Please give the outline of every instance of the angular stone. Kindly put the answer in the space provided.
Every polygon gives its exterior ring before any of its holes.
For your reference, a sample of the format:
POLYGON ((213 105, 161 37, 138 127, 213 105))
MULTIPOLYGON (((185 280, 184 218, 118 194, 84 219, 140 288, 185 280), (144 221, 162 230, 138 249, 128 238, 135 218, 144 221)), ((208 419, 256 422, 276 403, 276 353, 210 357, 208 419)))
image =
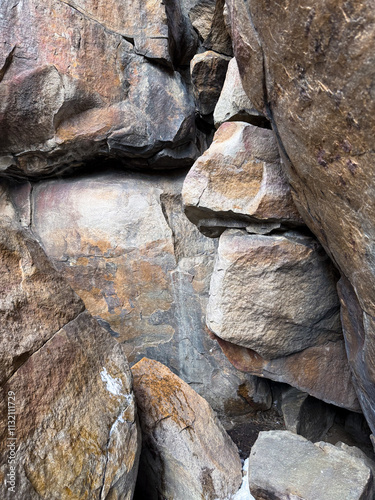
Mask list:
POLYGON ((303 350, 307 348, 342 340, 342 335, 339 314, 339 303, 336 290, 336 275, 333 266, 318 243, 314 239, 295 232, 288 232, 278 236, 249 235, 240 230, 227 230, 220 238, 218 253, 211 281, 209 301, 207 311, 207 325, 216 335, 225 340, 253 350, 266 359, 280 358, 303 350))
MULTIPOLYGON (((208 37, 211 30, 212 22, 214 16, 216 0, 195 0, 191 2, 189 0, 188 14, 193 26, 198 33, 202 41, 208 37)), ((185 0, 183 0, 183 3, 186 3, 185 0)))
POLYGON ((334 423, 335 413, 332 407, 317 399, 310 396, 306 393, 300 391, 294 388, 290 388, 282 394, 281 408, 284 419, 286 429, 296 434, 298 434, 313 442, 318 441, 324 438, 327 432, 334 423))
POLYGON ((250 491, 256 500, 293 500, 297 498, 305 500, 371 500, 373 496, 373 479, 371 471, 362 460, 352 456, 332 445, 322 442, 314 444, 288 431, 269 431, 261 432, 251 452, 249 466, 249 479, 250 491))
POLYGON ((232 40, 234 55, 237 61, 244 89, 246 93, 257 110, 261 113, 266 114, 265 103, 266 103, 264 73, 263 55, 258 36, 251 19, 250 10, 247 3, 242 0, 226 0, 232 40))
POLYGON ((0 496, 5 500, 15 498, 9 474, 14 472, 16 477, 15 491, 17 498, 33 499, 46 498, 81 498, 86 495, 91 498, 132 498, 137 473, 140 448, 140 436, 136 419, 136 410, 132 389, 132 380, 127 361, 120 347, 90 315, 78 297, 58 275, 31 234, 21 229, 14 223, 2 223, 0 261, 1 272, 0 323, 1 354, 0 443, 0 496), (10 403, 15 402, 15 432, 7 425, 10 403))
POLYGON ((97 0, 77 0, 70 2, 51 0, 29 0, 20 8, 16 0, 10 0, 0 5, 0 29, 7 37, 1 49, 0 60, 4 63, 1 72, 0 103, 0 169, 14 175, 32 177, 75 167, 98 156, 129 158, 139 156, 144 160, 135 162, 137 166, 157 166, 148 160, 164 149, 186 147, 195 142, 194 104, 178 72, 150 63, 148 57, 171 65, 170 47, 176 47, 175 52, 182 51, 191 57, 195 50, 194 43, 185 32, 189 31, 189 22, 171 0, 165 6, 163 2, 123 2, 115 0, 110 4, 97 0), (176 34, 176 22, 179 27, 176 34))
POLYGON ((207 335, 205 324, 205 313, 216 245, 216 241, 204 237, 184 216, 181 204, 181 188, 184 175, 172 173, 153 175, 124 172, 110 172, 103 174, 40 182, 36 184, 15 185, 11 188, 15 203, 24 213, 32 213, 32 230, 37 235, 54 265, 67 280, 82 299, 90 312, 122 345, 131 364, 145 356, 155 359, 169 366, 209 402, 223 419, 253 413, 252 400, 259 398, 259 403, 268 398, 266 393, 259 393, 259 385, 256 378, 235 369, 225 357, 216 342, 207 335), (251 398, 247 401, 238 392, 242 384, 247 384, 251 398), (31 208, 26 208, 30 200, 31 189, 31 208))
POLYGON ((218 101, 215 107, 214 114, 214 124, 217 129, 221 124, 227 121, 241 121, 250 123, 257 126, 267 126, 269 122, 266 118, 257 111, 244 91, 236 59, 233 57, 229 63, 223 87, 218 101))
POLYGON ((195 500, 203 498, 211 500, 228 498, 238 490, 242 481, 241 466, 237 448, 222 427, 208 403, 166 367, 158 362, 144 358, 132 367, 134 379, 134 389, 139 410, 143 439, 143 446, 137 486, 145 498, 152 500, 162 497, 169 498, 183 498, 195 500))
MULTIPOLYGON (((351 288, 345 295, 351 300, 345 307, 358 310, 358 323, 344 332, 347 342, 348 354, 365 414, 374 434, 375 430, 375 367, 374 362, 375 340, 375 280, 374 252, 375 218, 373 165, 374 161, 373 133, 375 126, 375 101, 373 97, 375 30, 373 3, 368 0, 361 2, 350 2, 335 0, 301 3, 294 0, 287 7, 262 0, 257 0, 250 5, 252 24, 258 34, 264 57, 265 86, 274 128, 277 132, 284 155, 287 172, 299 210, 305 221, 330 253, 351 288)), ((248 68, 248 77, 254 73, 250 58, 244 57, 243 69, 248 68)))
POLYGON ((190 69, 194 95, 198 109, 201 115, 208 115, 214 111, 217 102, 224 82, 228 64, 231 58, 212 51, 208 51, 194 56, 190 64, 190 69))
POLYGON ((308 348, 300 352, 285 357, 269 360, 263 358, 254 351, 228 342, 217 337, 217 341, 230 362, 239 370, 280 382, 284 382, 328 403, 357 412, 361 411, 355 390, 352 381, 352 376, 349 366, 344 343, 343 341, 330 342, 324 345, 308 348))
POLYGON ((246 227, 255 222, 278 223, 291 226, 301 225, 302 221, 293 202, 290 189, 281 166, 277 145, 272 131, 241 122, 224 123, 217 131, 212 145, 195 163, 185 179, 183 190, 183 198, 186 216, 207 236, 219 236, 226 227, 246 227))
POLYGON ((207 37, 203 42, 204 47, 224 55, 233 56, 233 53, 231 37, 226 25, 224 13, 225 0, 216 0, 215 4, 215 8, 210 31, 207 37))

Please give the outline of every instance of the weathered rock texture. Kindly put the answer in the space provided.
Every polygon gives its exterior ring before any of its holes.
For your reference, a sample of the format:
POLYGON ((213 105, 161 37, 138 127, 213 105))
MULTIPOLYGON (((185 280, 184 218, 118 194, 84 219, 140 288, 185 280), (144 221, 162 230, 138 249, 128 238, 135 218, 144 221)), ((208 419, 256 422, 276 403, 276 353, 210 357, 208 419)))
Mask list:
POLYGON ((273 236, 251 235, 239 230, 228 230, 221 236, 210 288, 210 296, 207 311, 207 325, 216 335, 225 340, 253 350, 268 360, 289 355, 311 347, 320 346, 329 342, 342 341, 342 335, 339 314, 339 303, 335 286, 336 282, 334 269, 318 243, 312 238, 302 236, 294 232, 287 232, 282 235, 273 236))
POLYGON ((17 498, 33 499, 54 498, 131 499, 134 489, 140 449, 140 436, 137 427, 131 373, 121 348, 84 308, 84 304, 49 264, 44 252, 30 234, 8 221, 2 224, 0 235, 0 339, 2 396, 0 402, 0 485, 1 498, 10 499, 15 497, 8 474, 15 472, 16 480, 15 490, 17 498), (14 435, 8 427, 8 401, 15 401, 16 415, 14 435))
POLYGON ((286 431, 261 432, 251 452, 249 466, 249 479, 250 491, 256 500, 293 500, 297 499, 310 500, 371 500, 373 496, 373 478, 370 468, 366 466, 363 460, 355 457, 329 444, 321 442, 314 444, 301 437, 286 431))
POLYGON ((173 64, 187 64, 195 52, 196 44, 194 31, 188 18, 182 14, 179 1, 125 2, 115 0, 109 4, 98 0, 76 0, 72 2, 53 0, 28 0, 21 4, 16 0, 8 0, 0 4, 0 31, 6 35, 0 51, 0 115, 0 167, 2 171, 23 176, 35 176, 78 165, 83 161, 103 156, 126 158, 138 166, 169 166, 168 157, 173 157, 175 166, 192 162, 196 158, 194 114, 194 104, 179 73, 173 70, 173 64))
POLYGON ((183 198, 186 216, 205 234, 212 236, 219 236, 226 227, 245 227, 255 222, 270 223, 278 222, 276 227, 283 225, 301 225, 302 221, 293 203, 291 193, 281 166, 277 145, 272 131, 241 122, 231 122, 222 124, 215 135, 212 145, 195 163, 185 179, 183 190, 183 198))
POLYGON ((151 500, 161 498, 199 500, 203 498, 209 500, 230 498, 239 488, 242 480, 241 465, 237 449, 222 427, 208 403, 190 387, 160 363, 144 358, 133 366, 134 387, 143 435, 143 443, 138 484, 144 497, 151 500))
POLYGON ((268 120, 257 111, 246 94, 243 88, 236 59, 232 58, 228 66, 225 81, 218 101, 214 110, 214 124, 217 129, 225 121, 243 121, 260 126, 268 126, 268 120))
POLYGON ((281 149, 284 153, 287 173, 295 194, 295 201, 304 219, 331 255, 345 278, 342 283, 342 299, 349 314, 344 322, 344 330, 349 358, 364 411, 374 433, 375 431, 375 371, 374 367, 375 331, 374 325, 375 307, 374 222, 375 218, 373 165, 374 161, 373 133, 375 125, 375 103, 373 85, 375 74, 375 21, 372 1, 350 2, 335 0, 301 3, 294 0, 288 3, 288 8, 279 3, 257 0, 247 3, 237 0, 230 0, 230 7, 234 49, 246 92, 258 110, 265 109, 279 138, 281 149))
POLYGON ((11 192, 25 224, 30 224, 55 266, 83 300, 90 313, 122 344, 131 364, 145 356, 156 359, 167 365, 206 398, 220 415, 229 417, 252 412, 251 397, 247 401, 237 394, 243 384, 247 384, 250 395, 259 396, 261 402, 269 390, 265 381, 259 382, 250 375, 239 372, 228 362, 218 346, 205 332, 205 312, 216 244, 213 240, 203 237, 183 214, 180 195, 183 176, 179 174, 153 175, 114 172, 86 177, 41 182, 37 184, 14 186, 11 192))

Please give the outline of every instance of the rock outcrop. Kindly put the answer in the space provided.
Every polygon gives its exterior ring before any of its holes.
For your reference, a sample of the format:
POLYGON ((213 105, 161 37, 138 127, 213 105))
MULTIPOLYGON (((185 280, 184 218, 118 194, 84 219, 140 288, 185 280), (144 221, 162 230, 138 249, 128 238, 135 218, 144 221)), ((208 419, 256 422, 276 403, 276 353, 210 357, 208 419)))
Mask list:
POLYGON ((283 172, 276 143, 272 131, 254 126, 244 122, 229 122, 222 125, 215 134, 213 144, 195 163, 185 179, 183 190, 183 198, 186 216, 205 234, 212 237, 218 236, 228 227, 245 227, 261 222, 259 232, 264 231, 263 226, 271 230, 285 226, 297 226, 303 223, 293 203, 290 189, 283 172))
POLYGON ((114 171, 101 174, 12 186, 12 196, 26 226, 30 225, 52 262, 82 299, 90 313, 121 343, 131 365, 145 356, 155 359, 169 366, 209 402, 221 417, 230 418, 253 411, 252 406, 238 394, 241 384, 247 384, 249 391, 260 402, 270 394, 266 381, 258 381, 252 376, 236 370, 225 357, 216 343, 206 334, 205 313, 216 245, 216 241, 204 237, 184 216, 181 204, 181 187, 184 176, 180 173, 151 175, 114 171))
POLYGON ((14 221, 3 219, 0 235, 0 281, 1 379, 0 426, 1 446, 0 457, 1 499, 22 498, 34 500, 45 498, 82 498, 83 494, 90 498, 132 498, 137 472, 140 447, 140 436, 136 418, 136 410, 132 387, 131 373, 121 348, 85 309, 83 303, 51 266, 41 248, 29 233, 17 226, 14 221))
POLYGON ((229 0, 234 48, 245 91, 258 110, 266 113, 278 138, 297 207, 306 222, 327 250, 342 273, 341 294, 345 310, 343 323, 348 353, 362 407, 374 433, 375 430, 375 371, 374 367, 375 331, 373 318, 375 314, 373 241, 375 232, 374 221, 373 131, 375 126, 374 99, 372 85, 375 75, 374 62, 375 28, 373 5, 370 1, 355 3, 335 0, 312 2, 302 5, 297 1, 289 2, 286 10, 283 5, 263 0, 255 0, 250 4, 237 0, 229 0))
POLYGON ((256 500, 292 500, 299 498, 306 500, 371 500, 373 496, 374 481, 371 470, 362 459, 357 458, 330 444, 322 442, 314 444, 288 431, 261 432, 251 452, 249 466, 249 479, 250 491, 256 500))
POLYGON ((199 500, 203 498, 209 500, 230 498, 240 487, 242 479, 240 458, 236 447, 224 430, 207 402, 166 367, 155 361, 144 358, 133 366, 134 388, 139 411, 143 437, 143 445, 141 457, 138 486, 143 498, 153 499, 166 498, 199 500))

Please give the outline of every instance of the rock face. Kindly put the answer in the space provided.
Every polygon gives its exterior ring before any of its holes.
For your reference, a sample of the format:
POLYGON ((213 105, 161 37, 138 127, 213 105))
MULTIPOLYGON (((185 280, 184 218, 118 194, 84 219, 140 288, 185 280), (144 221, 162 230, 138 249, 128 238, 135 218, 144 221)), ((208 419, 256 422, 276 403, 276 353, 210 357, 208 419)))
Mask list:
POLYGON ((215 241, 204 237, 184 216, 181 205, 182 174, 152 175, 118 172, 109 172, 104 174, 41 182, 37 184, 12 186, 12 195, 26 225, 30 224, 55 266, 83 300, 88 310, 122 345, 131 365, 146 356, 166 364, 208 400, 221 417, 232 417, 252 412, 251 396, 245 401, 238 392, 243 384, 247 384, 251 395, 262 400, 270 395, 266 381, 258 382, 253 376, 236 371, 205 330, 205 313, 216 245, 215 241))
POLYGON ((288 356, 274 359, 265 359, 254 351, 228 342, 217 337, 218 342, 226 356, 237 369, 280 382, 286 383, 328 403, 343 407, 356 412, 360 411, 360 407, 352 381, 352 375, 349 365, 343 340, 334 342, 329 342, 324 345, 312 347, 288 356))
POLYGON ((212 236, 219 236, 226 227, 245 227, 255 222, 277 223, 279 228, 282 224, 301 225, 302 221, 293 203, 289 187, 281 167, 277 145, 271 130, 262 129, 243 122, 231 122, 222 124, 215 135, 212 145, 195 163, 184 181, 183 198, 186 216, 205 234, 212 236))
POLYGON ((264 358, 271 359, 287 356, 311 347, 342 340, 342 335, 339 316, 339 304, 335 286, 335 273, 324 253, 315 240, 289 231, 280 236, 250 235, 240 230, 228 230, 221 236, 210 288, 210 296, 207 311, 207 325, 216 335, 225 340, 253 350, 264 358))
POLYGON ((0 240, 1 293, 0 297, 1 361, 2 398, 0 404, 0 427, 1 445, 0 458, 1 498, 10 499, 15 497, 35 500, 45 498, 81 498, 83 494, 96 499, 122 498, 130 500, 134 490, 140 447, 140 436, 136 421, 136 411, 132 388, 132 377, 126 359, 119 345, 85 310, 83 303, 50 265, 44 253, 32 236, 9 221, 2 224, 0 240), (9 410, 15 401, 15 430, 7 426, 9 410), (16 479, 16 488, 12 490, 13 473, 16 479))
POLYGON ((20 7, 16 0, 1 2, 0 11, 0 31, 7 34, 0 53, 1 80, 0 95, 0 167, 2 171, 22 176, 36 176, 79 165, 83 161, 103 156, 125 158, 140 167, 166 165, 165 157, 174 156, 175 166, 191 163, 196 158, 194 114, 194 104, 179 73, 173 70, 173 64, 187 64, 195 52, 196 45, 190 21, 182 14, 179 2, 124 2, 113 0, 110 7, 98 0, 78 0, 71 2, 52 0, 29 0, 20 7), (169 70, 160 65, 155 62, 169 66, 169 70))
POLYGON ((203 53, 195 55, 191 62, 190 68, 194 94, 197 103, 198 109, 202 115, 208 115, 214 111, 217 102, 224 82, 227 69, 230 58, 212 51, 208 51, 203 53))
POLYGON ((329 252, 345 278, 342 283, 342 296, 346 310, 357 311, 356 318, 343 322, 349 358, 359 393, 362 406, 373 432, 375 432, 375 371, 374 367, 375 331, 373 319, 375 315, 373 239, 374 241, 374 179, 371 168, 374 162, 373 133, 375 125, 374 100, 373 96, 375 27, 372 2, 349 3, 339 0, 308 2, 302 6, 298 1, 289 2, 287 10, 281 5, 263 0, 252 1, 249 6, 251 19, 244 20, 239 10, 245 3, 234 0, 231 4, 234 49, 244 81, 244 87, 249 97, 260 111, 267 102, 269 117, 278 136, 298 208, 304 219, 329 252), (259 88, 263 82, 266 95, 261 103, 259 88), (253 87, 250 82, 257 75, 258 85, 253 87), (263 72, 263 58, 259 56, 259 43, 264 57, 264 77, 263 72))
POLYGON ((366 466, 363 460, 355 457, 329 444, 321 442, 314 444, 301 437, 286 431, 261 432, 251 452, 249 466, 249 479, 250 491, 256 500, 293 500, 297 498, 305 500, 371 500, 373 496, 373 478, 370 468, 366 466))
POLYGON ((133 366, 134 386, 143 435, 143 445, 138 484, 144 497, 151 500, 161 498, 183 498, 196 500, 204 498, 210 500, 228 498, 238 490, 242 482, 241 465, 237 448, 221 426, 207 402, 185 383, 160 363, 144 358, 133 366))
POLYGON ((225 81, 218 101, 214 110, 214 124, 217 129, 225 121, 243 121, 248 122, 254 125, 263 126, 267 126, 268 122, 266 118, 257 111, 246 94, 243 88, 236 59, 232 58, 228 66, 225 81))

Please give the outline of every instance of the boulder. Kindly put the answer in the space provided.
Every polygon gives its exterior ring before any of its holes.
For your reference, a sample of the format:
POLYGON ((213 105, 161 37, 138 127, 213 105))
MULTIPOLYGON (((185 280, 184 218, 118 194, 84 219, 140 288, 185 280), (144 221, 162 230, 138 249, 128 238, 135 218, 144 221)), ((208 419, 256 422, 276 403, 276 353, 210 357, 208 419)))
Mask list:
POLYGON ((327 404, 322 401, 310 396, 306 393, 300 391, 294 388, 291 388, 282 393, 281 409, 283 416, 286 429, 296 434, 298 434, 313 442, 323 439, 330 428, 334 423, 335 413, 333 406, 327 404))
POLYGON ((330 404, 349 409, 356 412, 360 412, 360 407, 354 387, 345 348, 344 341, 329 342, 323 345, 308 348, 300 352, 271 360, 265 359, 254 351, 231 343, 216 337, 219 344, 229 361, 239 370, 280 382, 286 383, 330 404))
POLYGON ((143 436, 143 443, 137 487, 137 493, 151 500, 161 498, 180 498, 195 500, 204 498, 209 500, 230 498, 240 487, 242 479, 240 458, 236 447, 222 427, 208 403, 166 367, 158 362, 144 358, 132 367, 134 379, 134 386, 143 436))
POLYGON ((45 498, 81 498, 84 494, 91 498, 122 498, 130 500, 134 490, 140 450, 140 437, 133 394, 131 373, 121 348, 85 309, 83 303, 50 265, 44 253, 30 233, 23 230, 14 222, 2 223, 0 241, 1 292, 0 297, 1 364, 0 435, 0 496, 5 500, 17 497, 33 500, 45 498))
POLYGON ((184 175, 172 173, 153 175, 115 171, 102 174, 46 181, 35 184, 13 185, 11 192, 18 210, 23 213, 24 223, 29 224, 55 266, 82 299, 90 312, 111 335, 120 342, 131 364, 146 356, 157 360, 169 366, 209 402, 222 418, 232 418, 253 412, 252 400, 268 401, 269 387, 260 387, 256 378, 235 369, 225 357, 216 342, 206 334, 205 313, 216 245, 215 241, 205 237, 184 216, 181 204, 181 189, 184 175), (245 401, 238 393, 241 384, 247 384, 250 397, 245 401))
POLYGON ((201 115, 208 115, 214 111, 217 102, 219 98, 224 81, 230 57, 219 54, 213 51, 206 51, 206 52, 195 55, 191 61, 190 66, 191 78, 193 86, 193 90, 197 107, 201 115))
POLYGON ((256 110, 244 91, 241 80, 236 59, 232 58, 228 66, 225 81, 218 101, 214 110, 214 124, 217 129, 221 124, 227 121, 241 121, 250 123, 254 125, 268 127, 269 121, 256 110))
POLYGON ((250 491, 256 500, 293 500, 297 498, 303 500, 371 500, 373 496, 373 477, 370 469, 364 464, 363 460, 354 457, 330 444, 321 442, 314 444, 302 437, 287 431, 269 431, 261 432, 251 452, 249 464, 249 479, 250 491))
POLYGON ((207 311, 207 326, 218 336, 224 340, 253 350, 265 359, 273 359, 287 356, 311 347, 321 346, 329 342, 342 341, 342 334, 339 313, 339 303, 336 290, 336 275, 333 266, 316 240, 292 231, 276 236, 251 235, 239 230, 227 230, 220 238, 217 256, 210 286, 210 295, 207 311))
POLYGON ((53 0, 28 0, 21 10, 16 0, 9 0, 0 4, 0 31, 6 35, 0 53, 1 80, 0 95, 0 167, 3 172, 21 177, 36 177, 78 167, 84 162, 100 157, 126 158, 139 167, 163 167, 165 153, 170 158, 170 151, 179 148, 179 154, 175 155, 174 166, 190 166, 197 156, 194 119, 194 103, 179 73, 173 70, 172 63, 178 51, 183 52, 181 62, 188 63, 195 51, 194 42, 188 34, 190 22, 182 13, 178 2, 124 2, 113 0, 110 4, 95 0, 76 0, 72 2, 53 0), (156 62, 170 65, 166 69, 156 62))
POLYGON ((222 124, 216 133, 212 145, 195 163, 185 179, 183 190, 183 198, 186 216, 206 235, 215 237, 220 235, 226 227, 248 227, 257 222, 276 224, 276 228, 301 225, 302 221, 293 203, 290 188, 283 173, 276 142, 272 131, 257 127, 244 122, 231 122, 222 124))
MULTIPOLYGON (((363 409, 374 434, 375 430, 375 370, 373 353, 375 348, 375 280, 373 243, 375 232, 374 178, 373 171, 374 158, 373 133, 375 126, 375 102, 371 83, 375 77, 375 28, 373 4, 370 0, 356 3, 336 0, 300 3, 296 0, 289 2, 288 7, 264 0, 248 2, 251 19, 243 20, 242 15, 234 16, 232 23, 240 32, 237 38, 233 37, 236 55, 255 38, 249 31, 255 30, 264 56, 264 76, 259 78, 259 86, 263 81, 265 92, 264 102, 269 103, 268 116, 279 139, 285 162, 287 175, 292 186, 297 206, 303 218, 330 254, 343 275, 342 296, 346 308, 356 312, 352 326, 345 320, 344 329, 349 357, 363 409)), ((245 83, 247 78, 252 79, 259 70, 259 62, 254 60, 253 54, 243 52, 239 71, 244 77, 244 87, 249 97, 256 106, 257 89, 253 95, 251 86, 245 83)), ((237 8, 245 2, 233 1, 237 8)))

